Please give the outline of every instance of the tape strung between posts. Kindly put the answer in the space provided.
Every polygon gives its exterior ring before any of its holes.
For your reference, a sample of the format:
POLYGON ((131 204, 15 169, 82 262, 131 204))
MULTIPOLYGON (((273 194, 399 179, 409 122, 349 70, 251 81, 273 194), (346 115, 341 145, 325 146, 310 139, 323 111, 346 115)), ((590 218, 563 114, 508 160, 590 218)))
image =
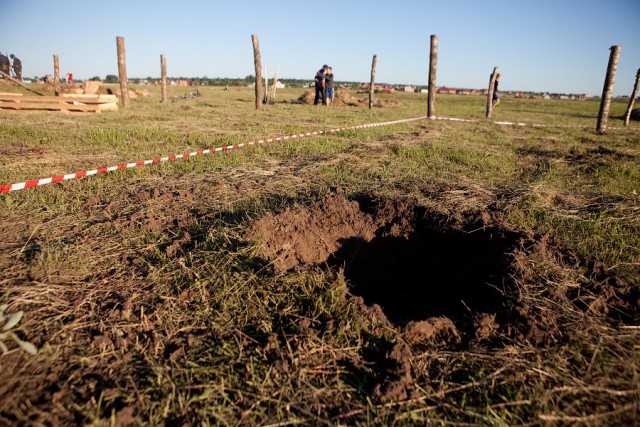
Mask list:
MULTIPOLYGON (((442 121, 460 122, 471 123, 491 123, 496 125, 509 126, 529 127, 542 128, 576 128, 589 129, 591 126, 573 125, 564 125, 542 124, 533 124, 518 122, 496 121, 491 121, 468 119, 464 119, 452 117, 434 116, 428 118, 429 120, 442 121)), ((620 129, 616 128, 608 127, 611 129, 620 129)))
MULTIPOLYGON (((404 123, 412 121, 427 119, 431 120, 474 123, 479 123, 484 121, 450 117, 434 116, 430 117, 426 116, 419 116, 421 117, 345 127, 336 128, 325 131, 318 131, 296 134, 286 135, 278 137, 253 141, 225 146, 209 149, 200 150, 193 152, 124 164, 68 174, 55 176, 48 178, 36 179, 18 183, 0 186, 0 193, 15 191, 62 181, 124 169, 141 166, 200 155, 207 154, 271 142, 305 137, 356 129, 360 129, 404 123)), ((492 123, 497 125, 539 127, 560 127, 589 128, 585 126, 559 125, 547 125, 507 122, 493 121, 492 123)))
POLYGON ((192 152, 130 163, 121 164, 116 166, 104 167, 96 169, 55 176, 47 178, 36 179, 14 184, 9 184, 0 186, 0 193, 5 193, 67 180, 125 169, 196 156, 224 151, 271 142, 300 138, 349 130, 376 127, 397 124, 426 119, 426 115, 420 117, 383 122, 336 128, 325 131, 317 131, 297 134, 285 135, 277 137, 252 141, 208 149, 205 149, 192 152))

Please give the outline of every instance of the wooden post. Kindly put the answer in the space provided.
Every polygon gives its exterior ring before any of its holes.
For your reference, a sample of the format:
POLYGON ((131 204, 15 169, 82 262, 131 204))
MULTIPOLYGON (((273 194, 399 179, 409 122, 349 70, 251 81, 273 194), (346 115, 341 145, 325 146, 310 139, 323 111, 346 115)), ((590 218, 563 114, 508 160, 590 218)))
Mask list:
POLYGON ((53 54, 54 66, 54 78, 53 76, 54 82, 54 92, 55 96, 59 96, 60 94, 60 85, 59 78, 60 80, 59 69, 59 58, 57 54, 53 54))
POLYGON ((125 107, 130 107, 130 100, 128 88, 128 83, 126 71, 126 63, 125 52, 124 37, 120 36, 117 36, 117 47, 118 65, 119 79, 121 92, 122 106, 125 107))
POLYGON ((628 106, 625 117, 624 124, 625 128, 629 123, 630 115, 634 105, 635 99, 637 97, 640 77, 640 69, 638 69, 636 76, 635 83, 633 89, 628 106))
POLYGON ((377 59, 377 55, 374 55, 372 60, 371 77, 369 92, 369 109, 372 109, 373 105, 374 92, 375 80, 375 71, 377 59))
POLYGON ((167 81, 166 58, 166 55, 162 54, 160 55, 161 65, 161 102, 166 104, 167 100, 167 89, 166 85, 167 81))
POLYGON ((615 45, 610 48, 611 51, 604 84, 599 113, 596 132, 599 134, 605 134, 610 106, 612 97, 616 71, 621 49, 621 46, 615 45))
POLYGON ((260 109, 262 106, 263 91, 262 84, 262 76, 260 52, 259 48, 259 44, 257 35, 251 35, 252 39, 254 52, 255 80, 255 95, 256 99, 255 101, 256 109, 260 109))
POLYGON ((498 66, 494 67, 493 73, 491 74, 487 97, 486 114, 486 118, 489 118, 492 112, 493 106, 493 97, 496 78, 498 71, 498 66))
POLYGON ((278 64, 276 71, 273 81, 270 96, 271 101, 270 101, 272 104, 275 103, 276 92, 277 88, 276 86, 278 81, 279 70, 279 66, 278 64))
POLYGON ((428 87, 428 117, 430 118, 435 117, 436 113, 435 105, 436 85, 437 56, 438 52, 438 39, 437 35, 431 35, 430 62, 429 74, 428 87))

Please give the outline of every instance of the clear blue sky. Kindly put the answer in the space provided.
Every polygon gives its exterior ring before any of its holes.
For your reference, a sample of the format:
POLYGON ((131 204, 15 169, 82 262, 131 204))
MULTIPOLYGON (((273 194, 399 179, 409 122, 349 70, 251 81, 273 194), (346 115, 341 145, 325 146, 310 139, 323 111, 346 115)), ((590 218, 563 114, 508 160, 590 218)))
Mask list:
POLYGON ((501 89, 601 94, 611 45, 622 45, 614 94, 630 94, 640 62, 640 0, 408 0, 358 2, 348 0, 290 1, 144 1, 130 0, 80 1, 0 0, 0 14, 3 24, 0 51, 14 54, 22 60, 25 78, 53 73, 53 53, 59 54, 61 75, 71 72, 79 79, 117 74, 116 36, 125 36, 128 77, 160 76, 160 54, 167 54, 168 75, 173 76, 244 77, 254 73, 251 34, 258 34, 264 64, 270 64, 271 76, 279 64, 281 78, 311 78, 324 62, 332 66, 337 80, 365 81, 369 79, 372 56, 378 54, 376 81, 390 83, 427 84, 430 34, 437 34, 439 39, 437 84, 455 87, 485 88, 494 65, 501 66, 501 89))

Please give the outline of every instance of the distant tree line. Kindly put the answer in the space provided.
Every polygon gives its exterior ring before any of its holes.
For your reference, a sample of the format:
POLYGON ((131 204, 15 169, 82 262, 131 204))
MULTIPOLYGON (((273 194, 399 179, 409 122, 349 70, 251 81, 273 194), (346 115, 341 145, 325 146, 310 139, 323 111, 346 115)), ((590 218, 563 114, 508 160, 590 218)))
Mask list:
MULTIPOLYGON (((249 85, 255 82, 255 77, 252 75, 248 75, 243 78, 238 78, 220 77, 210 78, 206 76, 200 77, 186 77, 182 76, 176 77, 168 77, 168 80, 185 80, 189 79, 193 85, 202 86, 238 86, 236 85, 244 86, 249 85)), ((152 84, 159 83, 161 79, 157 77, 149 77, 145 78, 134 78, 128 79, 134 84, 140 83, 142 81, 152 84)), ((298 81, 298 80, 286 79, 278 79, 289 86, 298 81)), ((299 80, 300 84, 300 86, 308 81, 299 80)))
MULTIPOLYGON (((182 76, 176 77, 168 77, 168 80, 191 80, 192 84, 198 86, 246 86, 255 82, 255 78, 252 74, 242 78, 234 78, 222 77, 210 78, 206 76, 200 77, 186 77, 182 76)), ((313 79, 301 79, 279 78, 278 80, 282 82, 288 87, 302 87, 313 83, 313 79)), ((159 84, 161 79, 158 77, 148 77, 144 78, 130 78, 129 81, 133 84, 139 84, 143 82, 150 84, 159 84)), ((118 76, 109 73, 103 80, 99 76, 95 76, 89 79, 91 81, 103 81, 106 83, 118 83, 118 76)), ((359 84, 356 82, 340 82, 342 83, 359 84)), ((271 82, 272 77, 269 78, 271 82)))
MULTIPOLYGON (((245 86, 253 84, 256 81, 254 75, 248 75, 243 78, 236 78, 220 77, 210 78, 206 76, 200 77, 186 77, 182 76, 176 77, 168 77, 168 80, 190 80, 192 85, 199 86, 245 86)), ((278 78, 278 80, 283 83, 288 87, 293 88, 300 87, 298 88, 307 87, 314 84, 313 79, 278 78)), ((129 78, 129 82, 133 84, 159 84, 161 79, 157 77, 136 78, 129 78)), ((107 74, 104 79, 99 76, 94 76, 88 79, 90 81, 101 81, 105 83, 118 83, 119 79, 117 75, 113 74, 107 74)), ((340 85, 344 84, 355 87, 363 82, 347 81, 335 82, 340 85)), ((272 82, 273 76, 270 76, 268 81, 272 82)), ((35 82, 39 80, 39 77, 34 77, 35 82)), ((76 78, 76 82, 82 81, 76 78)))
MULTIPOLYGON (((243 78, 216 77, 212 78, 206 76, 200 77, 186 77, 182 76, 176 77, 168 77, 168 80, 190 80, 194 86, 245 86, 253 84, 256 81, 254 75, 248 75, 243 78)), ((283 83, 288 87, 307 87, 313 84, 313 79, 278 78, 278 80, 283 83)), ((159 84, 161 79, 157 77, 136 78, 129 78, 129 82, 133 84, 159 84)), ((105 83, 119 83, 119 77, 114 74, 107 74, 104 79, 99 76, 94 76, 86 80, 89 81, 101 81, 105 83)), ((362 82, 340 81, 339 84, 358 85, 362 82)), ((38 77, 34 77, 34 82, 41 79, 38 77)), ((272 82, 273 76, 270 76, 268 81, 272 82)), ((83 81, 76 78, 76 82, 83 81)))

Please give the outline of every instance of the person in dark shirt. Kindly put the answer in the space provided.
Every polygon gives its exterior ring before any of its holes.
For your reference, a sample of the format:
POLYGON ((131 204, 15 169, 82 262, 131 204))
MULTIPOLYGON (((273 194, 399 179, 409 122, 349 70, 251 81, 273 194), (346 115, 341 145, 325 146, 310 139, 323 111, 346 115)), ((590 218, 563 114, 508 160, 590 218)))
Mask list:
POLYGON ((500 99, 498 93, 498 86, 499 80, 501 75, 498 73, 495 80, 494 87, 492 105, 492 109, 500 103, 500 99))
POLYGON ((314 80, 315 82, 315 92, 314 105, 318 104, 320 97, 322 98, 322 104, 326 106, 325 87, 325 79, 326 71, 328 67, 327 65, 323 65, 323 67, 317 72, 314 80))
POLYGON ((332 105, 334 97, 334 76, 331 67, 328 67, 325 76, 325 91, 326 105, 332 105))
POLYGON ((11 54, 10 57, 13 61, 13 65, 12 67, 14 71, 15 77, 17 80, 22 81, 22 64, 20 59, 18 58, 13 54, 11 54))

